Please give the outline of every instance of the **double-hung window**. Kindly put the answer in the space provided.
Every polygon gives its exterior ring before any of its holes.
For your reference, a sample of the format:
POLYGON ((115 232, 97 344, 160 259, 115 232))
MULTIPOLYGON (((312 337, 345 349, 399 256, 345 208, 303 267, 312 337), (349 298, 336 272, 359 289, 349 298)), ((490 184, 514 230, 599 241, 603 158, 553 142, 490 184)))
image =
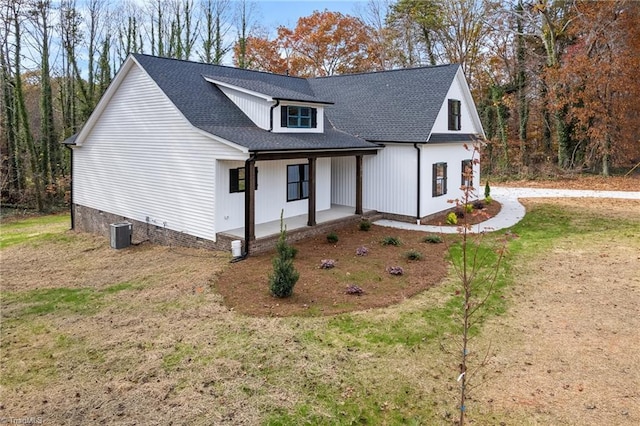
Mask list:
POLYGON ((432 196, 435 197, 443 195, 447 193, 447 163, 443 162, 439 163, 434 163, 432 167, 432 196))
POLYGON ((461 164, 461 184, 463 188, 469 188, 473 187, 473 164, 472 160, 463 160, 461 164))
POLYGON ((282 106, 281 111, 281 127, 294 128, 317 128, 317 110, 316 108, 300 106, 282 106))
POLYGON ((309 164, 296 164, 287 166, 287 201, 292 201, 306 199, 309 197, 309 164))
POLYGON ((461 104, 459 100, 449 99, 448 102, 448 130, 452 130, 454 131, 461 130, 461 104))

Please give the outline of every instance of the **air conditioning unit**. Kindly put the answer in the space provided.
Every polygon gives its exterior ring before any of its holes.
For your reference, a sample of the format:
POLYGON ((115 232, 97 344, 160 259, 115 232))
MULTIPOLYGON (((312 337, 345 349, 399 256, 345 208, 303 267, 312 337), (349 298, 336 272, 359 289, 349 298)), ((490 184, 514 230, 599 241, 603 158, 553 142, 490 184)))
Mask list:
POLYGON ((132 231, 132 224, 127 222, 120 223, 115 223, 110 225, 110 242, 111 248, 116 249, 120 249, 128 247, 131 245, 132 231))

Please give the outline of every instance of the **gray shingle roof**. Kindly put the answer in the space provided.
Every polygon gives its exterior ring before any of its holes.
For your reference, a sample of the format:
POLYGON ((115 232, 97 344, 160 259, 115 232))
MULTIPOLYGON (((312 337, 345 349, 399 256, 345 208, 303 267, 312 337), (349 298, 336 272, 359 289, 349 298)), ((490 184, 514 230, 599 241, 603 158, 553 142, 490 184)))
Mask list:
POLYGON ((443 65, 437 66, 338 76, 310 79, 309 81, 316 95, 334 101, 335 105, 325 110, 333 125, 353 135, 373 141, 426 142, 438 114, 459 67, 458 65, 443 65))
MULTIPOLYGON (((286 100, 291 100, 315 103, 331 104, 332 102, 326 101, 318 98, 310 92, 310 88, 304 92, 300 92, 294 89, 286 87, 282 84, 278 85, 266 82, 258 79, 232 78, 220 76, 207 75, 208 78, 263 94, 271 97, 275 99, 286 100)), ((286 79, 279 83, 287 83, 286 79)))
POLYGON ((426 142, 437 115, 458 69, 458 65, 451 65, 307 79, 214 65, 134 54, 136 60, 189 121, 196 127, 247 148, 251 151, 278 150, 336 149, 374 148, 378 146, 368 141, 426 142), (325 107, 325 130, 324 134, 308 133, 273 133, 259 128, 215 85, 205 80, 204 76, 281 99, 335 104, 325 107))
POLYGON ((253 80, 305 95, 317 100, 314 95, 307 80, 299 78, 234 68, 138 54, 133 54, 136 60, 189 121, 196 127, 247 148, 252 151, 325 149, 342 149, 377 148, 377 145, 335 129, 325 119, 325 132, 321 134, 304 133, 294 134, 272 133, 258 127, 219 89, 213 84, 205 80, 204 76, 250 81, 253 80))

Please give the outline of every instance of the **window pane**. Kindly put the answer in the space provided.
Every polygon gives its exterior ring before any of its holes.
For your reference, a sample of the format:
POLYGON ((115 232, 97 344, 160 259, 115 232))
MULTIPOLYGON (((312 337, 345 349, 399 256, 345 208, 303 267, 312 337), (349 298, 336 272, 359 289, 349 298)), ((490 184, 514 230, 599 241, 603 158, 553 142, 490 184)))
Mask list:
POLYGON ((289 183, 293 182, 297 182, 300 180, 299 171, 299 166, 297 165, 289 165, 287 169, 287 182, 289 183))
POLYGON ((299 114, 299 108, 295 106, 289 106, 289 108, 288 112, 289 116, 298 116, 299 114))
POLYGON ((238 168, 238 179, 243 180, 245 179, 245 169, 243 168, 238 168))
POLYGON ((310 118, 300 118, 300 122, 299 127, 311 127, 311 123, 310 118))
POLYGON ((300 198, 298 192, 298 188, 299 188, 297 183, 290 183, 289 185, 288 183, 287 198, 289 200, 295 200, 300 198))
POLYGON ((302 198, 308 198, 309 194, 309 183, 305 181, 306 182, 302 182, 302 198))
POLYGON ((303 176, 304 176, 303 180, 308 181, 309 179, 309 166, 308 164, 304 164, 303 166, 302 164, 303 170, 303 176))
POLYGON ((238 181, 238 190, 239 192, 243 192, 245 189, 245 180, 243 179, 238 181))

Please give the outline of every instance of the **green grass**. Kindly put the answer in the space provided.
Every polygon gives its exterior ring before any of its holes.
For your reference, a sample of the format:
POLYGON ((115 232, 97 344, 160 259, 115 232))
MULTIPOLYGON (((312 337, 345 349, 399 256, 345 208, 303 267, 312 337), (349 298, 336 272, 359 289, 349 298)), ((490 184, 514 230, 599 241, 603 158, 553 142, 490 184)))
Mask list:
POLYGON ((88 288, 61 288, 41 289, 22 292, 2 292, 2 299, 3 305, 12 305, 16 308, 9 315, 14 318, 22 318, 49 314, 53 313, 58 314, 70 313, 86 315, 94 314, 103 303, 105 296, 114 294, 122 291, 141 288, 145 284, 132 282, 123 282, 99 290, 88 288))
POLYGON ((0 225, 0 249, 27 242, 35 242, 56 240, 62 238, 62 234, 69 229, 70 223, 70 218, 67 213, 62 215, 58 215, 40 216, 22 220, 8 221, 10 222, 3 221, 0 225))
MULTIPOLYGON (((455 413, 455 381, 457 361, 453 350, 460 328, 461 295, 455 277, 404 302, 387 308, 338 315, 283 318, 252 318, 218 307, 219 299, 213 292, 198 295, 166 291, 175 286, 190 287, 173 274, 170 281, 162 281, 160 274, 150 283, 132 280, 117 282, 100 289, 73 288, 61 282, 60 288, 2 292, 3 326, 1 343, 3 355, 2 383, 10 393, 82 388, 82 401, 104 395, 105 385, 94 385, 93 373, 115 383, 157 383, 158 388, 171 389, 156 410, 179 409, 182 396, 192 398, 197 390, 206 410, 199 418, 181 418, 179 422, 197 423, 203 418, 224 418, 229 401, 236 401, 249 423, 270 425, 451 424, 448 414, 455 413), (125 339, 119 340, 110 335, 115 329, 101 322, 112 310, 125 339), (77 337, 75 327, 93 323, 95 328, 77 337), (170 296, 161 298, 162 290, 170 296)), ((509 291, 518 286, 513 272, 520 263, 546 250, 562 238, 573 238, 587 245, 592 237, 605 235, 627 242, 640 237, 640 218, 621 221, 608 218, 606 212, 598 213, 548 204, 535 204, 511 231, 520 237, 508 241, 508 252, 474 335, 483 334, 483 322, 509 310, 509 291)), ((28 225, 12 225, 16 235, 25 234, 19 244, 31 245, 35 239, 25 237, 41 226, 40 235, 52 234, 54 238, 76 238, 65 234, 66 225, 54 219, 49 226, 46 218, 28 225)), ((495 260, 494 244, 503 239, 504 230, 487 235, 479 253, 489 268, 495 260)), ((346 276, 347 264, 341 264, 341 270, 327 270, 344 275, 346 283, 356 283, 363 287, 380 277, 367 271, 346 276)), ((151 410, 141 393, 138 406, 131 394, 121 391, 131 410, 151 410)), ((460 245, 453 245, 450 259, 460 262, 460 245)))

